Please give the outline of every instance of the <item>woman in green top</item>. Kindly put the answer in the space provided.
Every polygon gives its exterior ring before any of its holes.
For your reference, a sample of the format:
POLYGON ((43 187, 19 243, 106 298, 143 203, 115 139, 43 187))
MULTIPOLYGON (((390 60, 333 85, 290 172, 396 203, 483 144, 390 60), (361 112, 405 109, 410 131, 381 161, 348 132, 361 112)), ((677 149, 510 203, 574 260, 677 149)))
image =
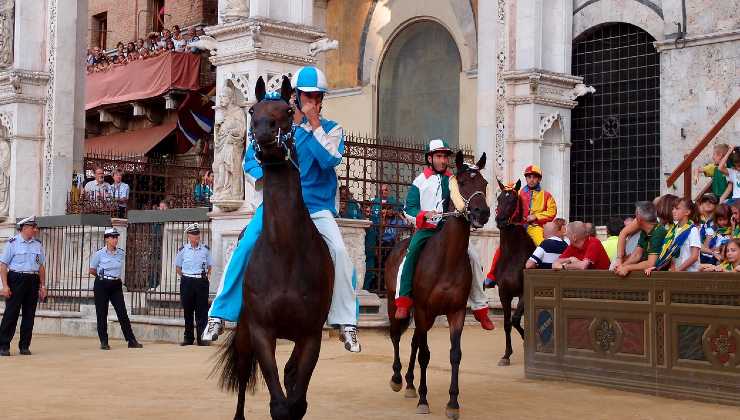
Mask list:
POLYGON ((194 198, 197 205, 200 205, 210 207, 210 199, 213 194, 212 188, 213 184, 213 170, 208 170, 202 177, 200 182, 195 186, 194 193, 194 198))

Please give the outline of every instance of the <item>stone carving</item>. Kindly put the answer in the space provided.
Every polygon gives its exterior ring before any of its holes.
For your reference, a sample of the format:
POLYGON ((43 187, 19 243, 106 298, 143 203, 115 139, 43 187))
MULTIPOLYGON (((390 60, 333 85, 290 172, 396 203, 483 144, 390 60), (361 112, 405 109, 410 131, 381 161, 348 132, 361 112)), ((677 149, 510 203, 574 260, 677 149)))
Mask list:
POLYGON ((0 0, 0 68, 4 68, 12 66, 13 62, 14 38, 14 0, 0 0))
POLYGON ((310 44, 308 48, 308 54, 313 57, 320 53, 325 51, 334 50, 338 48, 339 44, 338 40, 332 40, 328 38, 323 38, 319 40, 310 44))
POLYGON ((45 132, 43 186, 43 214, 47 215, 51 214, 52 182, 55 172, 54 155, 55 147, 54 149, 55 130, 53 117, 55 112, 54 101, 56 84, 55 73, 56 65, 57 17, 57 8, 58 0, 48 2, 47 16, 48 30, 46 45, 47 45, 47 66, 48 78, 45 114, 45 132))
POLYGON ((733 366, 736 358, 738 346, 738 342, 737 338, 730 327, 723 325, 718 326, 710 326, 703 335, 702 339, 704 352, 708 359, 716 366, 733 366))
POLYGON ((546 117, 542 118, 540 123, 539 130, 539 139, 542 140, 544 139, 544 134, 553 126, 556 121, 560 121, 561 117, 559 112, 554 112, 556 113, 551 114, 546 117))
POLYGON ((589 327, 592 345, 595 351, 602 353, 606 353, 608 352, 612 354, 618 352, 622 345, 623 335, 622 329, 618 322, 604 319, 594 319, 589 327))
POLYGON ((573 89, 563 92, 564 97, 570 100, 574 100, 581 96, 583 96, 589 93, 595 93, 596 89, 592 86, 587 86, 582 83, 578 83, 573 89))
POLYGON ((231 81, 227 81, 220 93, 217 109, 214 160, 213 166, 215 177, 213 202, 225 211, 234 210, 239 207, 244 197, 244 184, 243 173, 241 165, 245 149, 246 133, 246 118, 242 109, 239 105, 236 93, 231 81), (235 208, 227 203, 239 201, 235 208), (219 200, 225 203, 218 204, 219 200))
POLYGON ((10 142, 5 138, 0 138, 0 220, 4 220, 9 216, 10 192, 10 169, 11 157, 10 142))
POLYGON ((222 0, 219 2, 221 6, 220 15, 222 22, 228 23, 248 18, 249 16, 248 0, 222 0))

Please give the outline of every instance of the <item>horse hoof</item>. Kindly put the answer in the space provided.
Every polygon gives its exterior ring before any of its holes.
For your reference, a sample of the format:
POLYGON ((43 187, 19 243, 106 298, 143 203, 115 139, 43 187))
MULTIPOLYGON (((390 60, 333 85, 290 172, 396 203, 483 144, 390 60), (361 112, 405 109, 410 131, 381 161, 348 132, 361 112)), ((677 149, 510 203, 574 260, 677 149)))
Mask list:
POLYGON ((419 397, 415 388, 406 388, 405 392, 404 397, 408 399, 415 399, 419 397))
POLYGON ((460 417, 459 409, 455 409, 447 407, 446 410, 446 414, 447 418, 455 420, 458 420, 460 417))
POLYGON ((498 362, 498 366, 510 366, 511 362, 510 363, 510 359, 503 358, 498 362))
POLYGON ((402 384, 400 383, 395 383, 391 378, 390 385, 390 386, 393 392, 398 392, 401 390, 402 386, 402 384))
POLYGON ((430 410, 428 405, 424 404, 419 404, 421 405, 418 405, 416 410, 416 414, 420 414, 424 415, 426 414, 430 414, 430 410))

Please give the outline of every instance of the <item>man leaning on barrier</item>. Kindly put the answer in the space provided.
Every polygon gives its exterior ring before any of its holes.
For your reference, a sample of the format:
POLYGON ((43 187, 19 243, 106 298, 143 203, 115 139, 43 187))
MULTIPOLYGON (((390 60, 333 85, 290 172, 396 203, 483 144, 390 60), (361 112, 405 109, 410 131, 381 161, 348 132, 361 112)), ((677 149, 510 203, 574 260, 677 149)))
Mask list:
POLYGON ((9 348, 16 329, 19 316, 22 312, 20 331, 19 349, 21 355, 31 355, 30 348, 35 315, 38 299, 45 299, 46 295, 45 278, 45 255, 41 241, 35 238, 37 224, 34 216, 19 221, 17 225, 20 232, 8 241, 0 259, 0 296, 5 297, 5 311, 0 326, 0 356, 10 356, 9 348))

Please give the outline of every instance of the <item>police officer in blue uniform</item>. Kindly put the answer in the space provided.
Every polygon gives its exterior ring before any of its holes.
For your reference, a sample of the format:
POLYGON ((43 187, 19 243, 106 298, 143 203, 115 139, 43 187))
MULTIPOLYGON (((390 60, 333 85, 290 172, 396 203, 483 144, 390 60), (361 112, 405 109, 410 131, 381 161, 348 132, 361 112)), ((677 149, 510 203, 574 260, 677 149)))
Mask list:
POLYGON ((34 216, 21 220, 17 225, 20 232, 9 240, 0 258, 0 295, 5 297, 5 311, 0 326, 0 356, 10 356, 10 344, 15 332, 19 316, 22 312, 19 347, 20 355, 31 355, 30 348, 35 315, 38 299, 45 299, 46 295, 45 278, 45 255, 41 242, 34 237, 37 231, 37 224, 34 216))
POLYGON ((93 254, 90 263, 89 273, 95 276, 94 289, 94 297, 97 319, 97 328, 101 350, 110 350, 108 339, 107 324, 108 306, 110 301, 116 312, 124 337, 128 343, 128 348, 140 348, 144 347, 135 338, 125 306, 122 285, 122 274, 124 266, 125 254, 123 250, 117 247, 119 232, 114 228, 109 228, 104 231, 105 246, 93 254))
POLYGON ((197 336, 197 345, 201 346, 208 345, 208 342, 202 341, 201 337, 205 329, 208 319, 209 276, 213 262, 208 245, 200 244, 200 232, 198 223, 194 223, 186 227, 188 243, 179 249, 176 258, 176 271, 181 277, 180 293, 182 306, 184 310, 185 327, 184 340, 181 344, 182 346, 193 345, 197 336), (194 313, 197 330, 197 335, 193 334, 194 322, 194 313))

